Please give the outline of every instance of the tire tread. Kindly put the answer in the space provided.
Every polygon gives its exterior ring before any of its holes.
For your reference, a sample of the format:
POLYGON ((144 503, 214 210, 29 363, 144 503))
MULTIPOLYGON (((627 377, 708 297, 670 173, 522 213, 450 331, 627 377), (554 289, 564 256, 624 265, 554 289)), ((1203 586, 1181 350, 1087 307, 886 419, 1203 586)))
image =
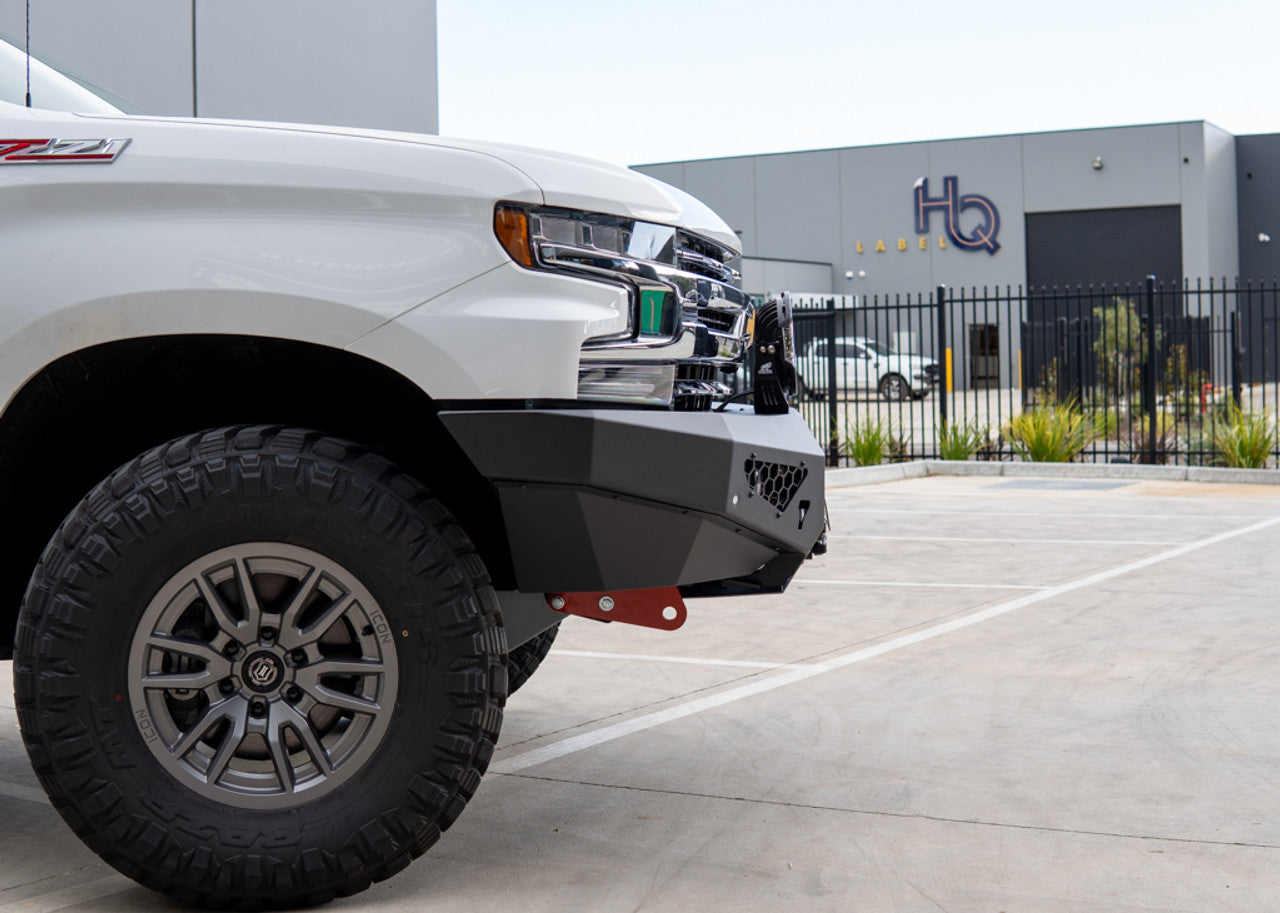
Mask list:
POLYGON ((221 428, 172 440, 128 461, 90 492, 61 525, 37 565, 26 594, 17 630, 14 667, 17 713, 32 764, 51 801, 82 840, 125 875, 189 904, 245 910, 315 904, 358 892, 404 868, 438 839, 473 795, 496 744, 506 693, 502 687, 505 646, 496 599, 484 566, 465 533, 422 484, 370 449, 307 429, 255 425, 221 428), (304 847, 291 859, 246 850, 235 854, 200 846, 184 851, 167 826, 132 812, 115 784, 93 778, 93 735, 78 716, 77 698, 84 687, 73 662, 89 628, 89 595, 95 583, 113 572, 128 541, 163 534, 164 522, 180 511, 197 511, 213 496, 262 497, 289 487, 311 503, 344 505, 361 518, 371 533, 415 543, 412 573, 433 573, 453 564, 456 570, 434 608, 442 624, 461 632, 472 631, 470 654, 459 657, 449 677, 451 697, 465 726, 454 726, 437 741, 445 750, 408 788, 403 806, 376 814, 354 831, 339 853, 304 847))

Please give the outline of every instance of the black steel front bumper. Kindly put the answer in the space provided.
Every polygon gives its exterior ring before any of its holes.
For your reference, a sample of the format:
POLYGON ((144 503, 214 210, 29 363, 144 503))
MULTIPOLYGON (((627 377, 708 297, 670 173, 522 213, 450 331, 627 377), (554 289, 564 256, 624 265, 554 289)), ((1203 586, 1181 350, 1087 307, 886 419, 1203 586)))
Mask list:
POLYGON ((439 417, 474 464, 497 489, 519 590, 530 593, 615 590, 678 586, 688 595, 782 590, 824 532, 823 453, 798 413, 768 416, 742 411, 702 413, 615 410, 444 411, 439 417))

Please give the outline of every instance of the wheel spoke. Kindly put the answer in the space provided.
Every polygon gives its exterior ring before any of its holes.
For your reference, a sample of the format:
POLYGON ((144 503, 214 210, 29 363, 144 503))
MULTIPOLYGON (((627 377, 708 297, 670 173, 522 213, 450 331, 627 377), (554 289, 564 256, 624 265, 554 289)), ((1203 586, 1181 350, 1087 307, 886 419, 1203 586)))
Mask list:
POLYGON ((248 630, 256 636, 260 626, 261 618, 261 606, 257 595, 253 588, 252 580, 246 560, 239 556, 234 562, 235 573, 241 596, 242 608, 248 630))
POLYGON ((280 637, 281 646, 286 649, 291 649, 309 644, 317 640, 327 632, 331 626, 349 610, 355 601, 355 595, 348 593, 336 600, 320 614, 319 618, 303 629, 298 628, 294 623, 296 615, 290 616, 291 605, 282 618, 280 637))
POLYGON ((237 744, 243 736, 245 715, 242 699, 232 699, 211 705, 205 712, 183 735, 171 748, 171 752, 175 758, 182 758, 199 742, 224 720, 232 721, 231 731, 224 737, 223 746, 218 749, 220 753, 230 738, 237 744), (231 705, 240 703, 239 712, 231 705), (240 735, 236 736, 237 730, 240 735))
POLYGON ((228 673, 230 665, 226 657, 205 643, 166 635, 153 633, 146 640, 146 646, 163 651, 180 654, 204 662, 208 670, 218 670, 224 675, 228 673))
POLYGON ((306 667, 306 672, 310 676, 314 676, 315 680, 328 675, 377 675, 382 673, 385 665, 379 660, 338 660, 322 659, 306 667))
POLYGON ((297 624, 297 619, 318 587, 321 577, 319 570, 313 567, 309 569, 305 577, 301 580, 298 591, 284 610, 281 616, 280 625, 280 637, 282 647, 289 649, 297 645, 293 637, 297 624), (286 636, 290 640, 286 644, 286 636))
POLYGON ((195 582, 202 598, 206 604, 220 630, 234 638, 240 629, 242 624, 232 617, 229 610, 216 590, 209 582, 204 573, 196 574, 195 582))
POLYGON ((144 688, 161 690, 180 689, 201 689, 208 688, 226 676, 210 669, 181 673, 157 673, 148 675, 143 678, 141 683, 144 688))
POLYGON ((231 716, 233 722, 210 762, 205 781, 210 784, 216 783, 225 771, 246 733, 244 716, 231 716))
POLYGON ((381 705, 374 700, 333 690, 322 685, 317 684, 307 690, 317 703, 337 709, 350 711, 355 713, 371 715, 381 710, 381 705))
POLYGON ((350 694, 327 687, 321 683, 322 676, 335 675, 380 676, 384 671, 384 664, 378 660, 342 660, 323 659, 297 670, 294 681, 319 704, 360 714, 374 714, 381 710, 381 704, 374 699, 350 694))
MULTIPOLYGON (((283 728, 291 728, 297 734, 319 771, 326 776, 332 775, 333 769, 330 757, 311 724, 310 719, 294 708, 287 705, 280 705, 283 718, 279 726, 275 727, 276 733, 283 740, 283 728)), ((292 772, 288 775, 292 778, 292 772)))
POLYGON ((290 708, 285 708, 278 705, 272 708, 271 723, 266 733, 266 737, 271 753, 273 763, 282 789, 286 792, 292 792, 296 785, 295 772, 291 763, 286 743, 287 730, 297 728, 286 716, 290 708))

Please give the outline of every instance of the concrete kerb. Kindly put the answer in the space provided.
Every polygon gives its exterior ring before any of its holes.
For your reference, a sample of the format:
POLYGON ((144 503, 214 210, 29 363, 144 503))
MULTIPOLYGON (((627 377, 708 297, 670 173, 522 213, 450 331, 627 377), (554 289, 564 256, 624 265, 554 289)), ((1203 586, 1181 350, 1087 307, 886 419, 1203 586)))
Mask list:
POLYGON ((826 469, 826 487, 840 488, 931 476, 987 476, 1168 481, 1185 481, 1230 484, 1280 485, 1280 469, 1239 469, 1106 463, 1050 463, 918 460, 907 462, 875 466, 826 469))

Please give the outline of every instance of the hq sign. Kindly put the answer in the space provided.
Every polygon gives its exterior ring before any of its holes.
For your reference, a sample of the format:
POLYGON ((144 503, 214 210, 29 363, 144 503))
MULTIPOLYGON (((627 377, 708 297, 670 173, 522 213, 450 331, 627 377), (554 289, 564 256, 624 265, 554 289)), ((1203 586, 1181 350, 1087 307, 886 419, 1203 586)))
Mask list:
MULTIPOLYGON (((919 250, 928 250, 931 216, 936 212, 941 213, 945 237, 939 237, 937 243, 939 249, 947 249, 948 241, 957 248, 968 251, 984 250, 992 256, 1001 248, 997 238, 1001 226, 998 209, 990 199, 980 194, 959 194, 957 176, 944 176, 942 195, 935 197, 929 196, 928 178, 920 178, 913 187, 913 201, 915 224, 919 250), (967 212, 975 214, 979 220, 967 231, 961 227, 961 216, 967 212)), ((910 246, 905 238, 897 238, 898 251, 906 251, 910 246)), ((874 251, 878 253, 888 250, 881 238, 875 242, 874 251)), ((858 254, 866 253, 862 241, 856 241, 855 249, 858 254)))

